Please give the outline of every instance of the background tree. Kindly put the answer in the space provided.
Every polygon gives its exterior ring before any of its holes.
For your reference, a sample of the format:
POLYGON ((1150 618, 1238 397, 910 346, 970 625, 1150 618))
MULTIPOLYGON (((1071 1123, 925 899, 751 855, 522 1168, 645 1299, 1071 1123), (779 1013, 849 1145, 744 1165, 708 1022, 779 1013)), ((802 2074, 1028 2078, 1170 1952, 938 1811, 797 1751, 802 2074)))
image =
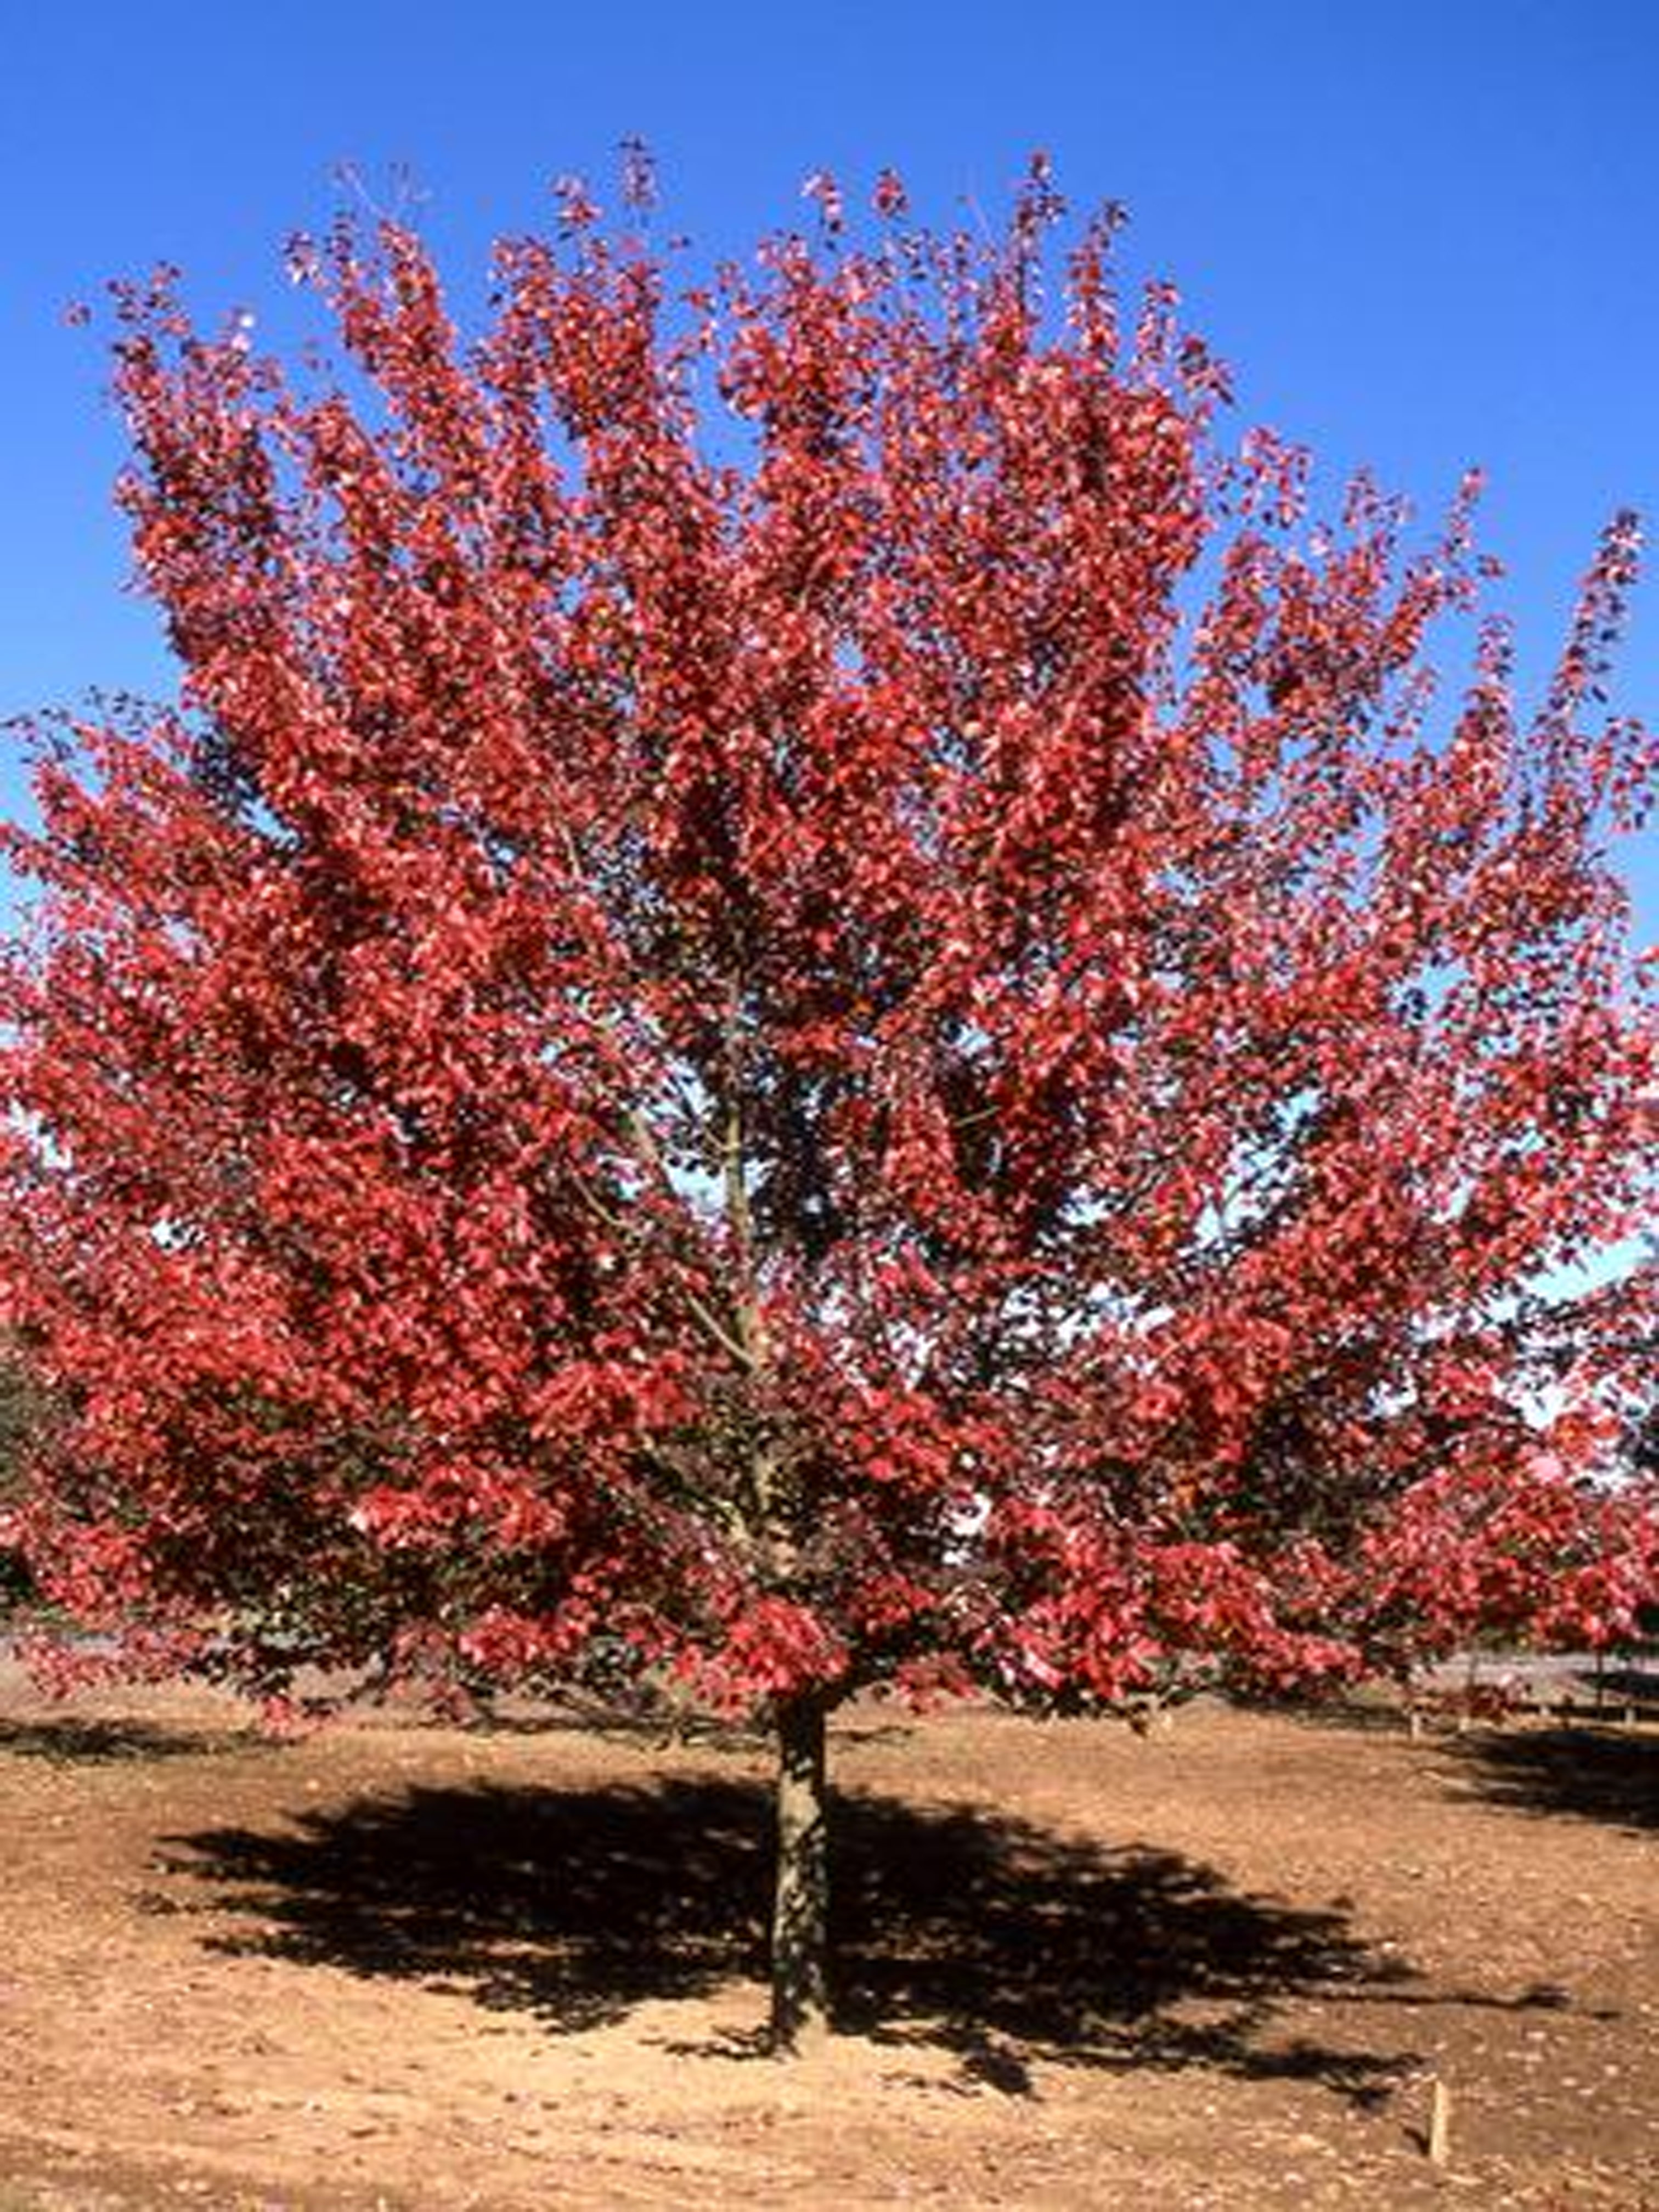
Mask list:
POLYGON ((396 223, 294 250, 339 332, 337 382, 292 381, 235 325, 199 336, 167 279, 120 293, 117 381, 136 453, 124 489, 140 570, 183 669, 177 710, 117 714, 46 746, 36 778, 45 828, 9 845, 42 892, 4 970, 4 1273, 64 1413, 16 1520, 48 1592, 182 1664, 213 1658, 270 1690, 309 1656, 421 1676, 557 1681, 594 1647, 716 1705, 768 1711, 781 1747, 774 2026, 787 2046, 824 2017, 823 1716, 857 1686, 967 1687, 1106 1708, 1212 1679, 1282 1686, 1384 1663, 1492 1619, 1606 1628, 1638 1587, 1632 1516, 1592 1487, 1607 1424, 1590 1387, 1535 1396, 1565 1324, 1538 1285, 1620 1238, 1652 1194, 1639 1110, 1655 1056, 1602 837, 1639 811, 1653 766, 1643 732, 1599 708, 1602 660, 1634 563, 1631 521, 1609 530, 1541 710, 1516 720, 1504 627, 1480 622, 1462 704, 1437 709, 1423 652, 1430 626, 1478 607, 1467 494, 1437 543, 1407 552, 1399 510, 1362 482, 1330 520, 1307 519, 1304 457, 1260 430, 1224 452, 1211 434, 1224 378, 1157 287, 1121 331, 1103 218, 1044 286, 1060 207, 1040 164, 1000 241, 920 234, 884 177, 875 243, 853 249, 826 179, 818 242, 781 236, 707 290, 675 296, 660 259, 568 191, 562 239, 504 244, 483 336, 460 341, 419 241, 396 223))
POLYGON ((13 1514, 27 1485, 28 1462, 42 1441, 51 1410, 19 1346, 0 1344, 0 1621, 35 1595, 25 1559, 14 1534, 13 1514))

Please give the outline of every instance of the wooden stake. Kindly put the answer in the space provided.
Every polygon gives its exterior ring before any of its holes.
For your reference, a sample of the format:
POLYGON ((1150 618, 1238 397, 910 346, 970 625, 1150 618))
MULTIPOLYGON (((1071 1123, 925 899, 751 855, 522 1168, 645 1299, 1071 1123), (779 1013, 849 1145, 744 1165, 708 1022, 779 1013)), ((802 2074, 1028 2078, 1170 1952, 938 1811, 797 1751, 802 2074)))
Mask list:
POLYGON ((1427 2141, 1427 2154, 1431 2163, 1443 2166, 1449 2163, 1450 2156, 1450 2126, 1453 2100, 1450 2091, 1440 2078, 1435 2077, 1431 2083, 1431 2103, 1427 2141))

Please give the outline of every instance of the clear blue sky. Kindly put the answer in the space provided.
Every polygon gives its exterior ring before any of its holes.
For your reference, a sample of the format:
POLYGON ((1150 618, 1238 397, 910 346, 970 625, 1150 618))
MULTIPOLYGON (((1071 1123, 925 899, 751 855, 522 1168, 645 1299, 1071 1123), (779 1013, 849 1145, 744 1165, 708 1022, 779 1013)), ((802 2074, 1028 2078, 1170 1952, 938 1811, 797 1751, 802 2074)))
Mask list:
MULTIPOLYGON (((282 240, 328 218, 338 165, 352 162, 377 189, 406 163, 426 195, 421 217, 451 267, 475 269, 491 234, 540 222, 556 173, 610 173, 617 141, 638 132, 657 152, 670 222, 714 258, 800 216, 800 180, 825 166, 856 189, 891 162, 930 221, 999 207, 1032 148, 1048 148, 1072 198, 1128 203, 1132 267, 1175 277, 1196 324, 1237 370, 1243 413, 1309 442, 1334 470, 1364 462, 1431 510, 1471 460, 1489 471, 1486 537, 1511 569, 1506 592, 1534 670, 1549 657, 1600 525, 1616 505, 1637 505, 1659 537, 1659 9, 1649 0, 1065 0, 784 6, 343 0, 9 3, 0 100, 0 713, 70 700, 89 685, 163 687, 167 669, 148 611, 121 591, 126 556, 107 487, 121 454, 96 345, 61 315, 111 275, 178 261, 200 307, 283 313, 282 240)), ((1620 703, 1659 720, 1659 547, 1620 666, 1620 703)), ((1648 933, 1659 931, 1659 857, 1636 858, 1648 933)))

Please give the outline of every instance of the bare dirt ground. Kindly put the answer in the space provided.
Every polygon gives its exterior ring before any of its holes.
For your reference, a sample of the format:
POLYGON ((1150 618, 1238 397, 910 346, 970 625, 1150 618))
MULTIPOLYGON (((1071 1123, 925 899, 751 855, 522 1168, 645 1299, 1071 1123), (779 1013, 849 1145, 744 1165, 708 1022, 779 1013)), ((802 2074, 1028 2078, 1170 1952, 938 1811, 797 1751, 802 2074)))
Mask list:
POLYGON ((1659 1733, 1528 1725, 1411 1740, 1391 1715, 1310 1719, 1200 1706, 1147 1741, 1112 1726, 957 1711, 921 1721, 866 1706, 837 1729, 841 2034, 821 2062, 784 2066, 760 2054, 767 1768, 755 1746, 592 1729, 545 1712, 466 1731, 381 1716, 284 1745, 261 1739, 206 1692, 106 1692, 52 1705, 0 1671, 0 2209, 126 2212, 189 2203, 261 2212, 803 2204, 1169 2208, 1659 2207, 1659 1733), (1425 2136, 1434 2076, 1452 2094, 1450 2161, 1430 2163, 1425 2136))

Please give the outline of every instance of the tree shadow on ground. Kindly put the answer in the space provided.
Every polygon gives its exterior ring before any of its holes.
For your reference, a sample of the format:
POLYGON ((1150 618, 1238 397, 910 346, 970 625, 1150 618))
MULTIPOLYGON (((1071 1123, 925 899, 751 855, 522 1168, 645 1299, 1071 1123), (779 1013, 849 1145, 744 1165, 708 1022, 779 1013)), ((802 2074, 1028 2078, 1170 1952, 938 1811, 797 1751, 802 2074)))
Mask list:
POLYGON ((1608 1729, 1577 1727, 1488 1731, 1464 1739, 1459 1746, 1459 1778, 1462 1787, 1492 1802, 1540 1814, 1579 1816, 1640 1832, 1659 1828, 1659 1736, 1608 1729))
POLYGON ((30 1720, 0 1719, 0 1753, 65 1765, 88 1765, 209 1756, 233 1749, 242 1751, 260 1747, 277 1748, 273 1739, 252 1731, 170 1727, 135 1718, 104 1719, 55 1715, 30 1720))
MULTIPOLYGON (((1340 1912, 1304 1911, 1233 1890, 1216 1871, 1170 1851, 1139 1845, 1116 1850, 981 1809, 918 1809, 886 1796, 857 1795, 836 1804, 836 1970, 840 2025, 877 2039, 954 2049, 970 2078, 1015 2093, 1028 2088, 1034 2058, 1093 2065, 1202 2066, 1250 2076, 1310 2078, 1353 2099, 1381 2098, 1413 2057, 1275 2039, 1275 2010, 1296 1995, 1426 2003, 1401 1989, 1411 1970, 1366 1951, 1340 1912)), ((763 1975, 769 1853, 768 1792, 737 1778, 707 1777, 562 1793, 497 1784, 428 1789, 299 1814, 287 1832, 225 1828, 169 1839, 162 1870, 210 1886, 192 1908, 220 1916, 228 1904, 252 1924, 207 1938, 213 1948, 318 1963, 465 1992, 487 2007, 527 2010, 556 2031, 595 2027, 647 1999, 705 1996, 736 1977, 763 1975)))

